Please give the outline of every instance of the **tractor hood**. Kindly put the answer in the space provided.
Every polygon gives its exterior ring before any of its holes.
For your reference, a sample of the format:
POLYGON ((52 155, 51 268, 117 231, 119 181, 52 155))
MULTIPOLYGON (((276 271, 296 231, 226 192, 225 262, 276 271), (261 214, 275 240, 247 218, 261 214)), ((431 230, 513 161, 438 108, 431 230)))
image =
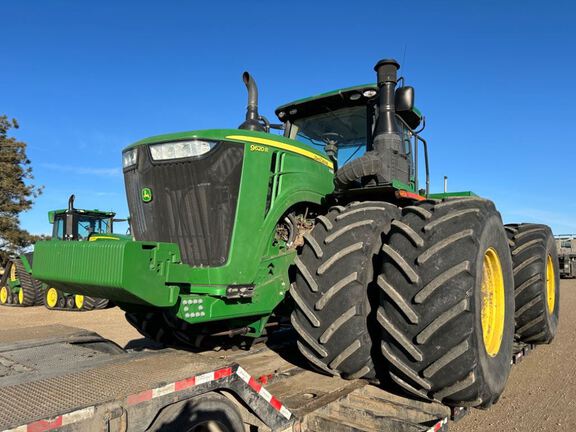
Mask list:
POLYGON ((301 142, 283 137, 279 135, 262 132, 234 129, 208 129, 175 133, 153 136, 139 141, 125 148, 123 154, 137 147, 155 144, 192 140, 222 141, 241 142, 250 146, 248 151, 255 151, 266 152, 267 147, 275 148, 289 151, 313 159, 331 169, 333 168, 332 163, 327 157, 325 153, 301 142))

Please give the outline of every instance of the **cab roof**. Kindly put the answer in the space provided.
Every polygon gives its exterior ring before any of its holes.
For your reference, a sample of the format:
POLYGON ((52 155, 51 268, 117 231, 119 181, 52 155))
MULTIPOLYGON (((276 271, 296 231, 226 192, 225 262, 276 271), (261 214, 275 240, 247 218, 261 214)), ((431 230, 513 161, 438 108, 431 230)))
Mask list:
MULTIPOLYGON (((97 209, 90 210, 82 209, 76 209, 75 207, 74 212, 80 214, 84 214, 88 216, 103 217, 113 217, 117 214, 115 212, 101 211, 97 209)), ((48 217, 50 224, 54 223, 55 216, 60 214, 64 214, 68 211, 65 209, 59 209, 53 210, 48 212, 48 217)))
POLYGON ((342 100, 347 101, 346 106, 352 107, 365 105, 368 100, 374 99, 377 95, 378 88, 376 84, 364 84, 335 90, 323 93, 313 96, 296 100, 292 102, 282 105, 275 110, 275 113, 282 122, 291 121, 297 118, 313 115, 326 110, 326 108, 330 109, 334 109, 342 107, 342 100))

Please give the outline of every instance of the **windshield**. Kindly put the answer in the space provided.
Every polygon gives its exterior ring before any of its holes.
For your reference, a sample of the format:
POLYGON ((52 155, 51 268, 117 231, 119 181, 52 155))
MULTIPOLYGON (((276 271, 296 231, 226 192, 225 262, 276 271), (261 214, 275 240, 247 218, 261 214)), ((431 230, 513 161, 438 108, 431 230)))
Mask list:
POLYGON ((368 107, 364 106, 351 107, 343 108, 294 120, 291 132, 291 138, 323 150, 327 140, 336 140, 338 147, 338 164, 341 166, 348 161, 364 154, 366 150, 368 125, 367 118, 368 107))
MULTIPOLYGON (((73 233, 73 236, 79 240, 84 240, 88 238, 90 234, 95 233, 99 234, 112 233, 112 218, 108 217, 101 217, 75 214, 74 219, 77 227, 77 231, 73 233)), ((63 241, 66 233, 65 227, 66 217, 65 214, 60 214, 55 217, 53 232, 53 236, 52 237, 63 241)))
POLYGON ((110 224, 111 220, 108 218, 101 218, 86 216, 78 216, 77 222, 78 226, 78 235, 79 239, 86 239, 89 235, 93 233, 97 233, 102 234, 111 232, 111 228, 110 224))

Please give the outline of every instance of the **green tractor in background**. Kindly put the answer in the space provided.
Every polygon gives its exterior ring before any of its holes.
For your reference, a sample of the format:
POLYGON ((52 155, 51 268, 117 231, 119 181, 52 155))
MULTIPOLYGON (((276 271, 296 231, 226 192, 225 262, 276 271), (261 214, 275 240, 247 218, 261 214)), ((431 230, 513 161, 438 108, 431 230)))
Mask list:
MULTIPOLYGON (((10 306, 18 306, 22 307, 40 305, 44 304, 48 309, 59 310, 79 310, 84 311, 96 309, 102 309, 108 306, 108 300, 79 294, 70 294, 53 287, 43 285, 40 281, 32 278, 32 267, 34 254, 30 252, 8 262, 0 283, 0 304, 10 306)), ((113 225, 115 213, 96 210, 86 210, 74 208, 74 194, 69 198, 68 209, 50 211, 48 215, 49 221, 53 226, 52 240, 65 240, 80 241, 89 240, 90 236, 105 236, 113 232, 113 225)))
POLYGON ((243 77, 249 95, 246 119, 238 129, 205 130, 155 136, 133 144, 123 151, 123 168, 134 239, 96 239, 92 242, 39 242, 36 248, 34 276, 64 291, 109 298, 125 311, 128 321, 144 335, 168 345, 184 343, 195 348, 222 337, 245 341, 266 336, 290 322, 296 333, 299 351, 312 367, 332 375, 393 383, 410 393, 450 405, 487 407, 498 399, 508 378, 514 342, 550 343, 557 329, 559 288, 557 263, 551 231, 547 226, 524 224, 505 227, 493 203, 472 193, 430 194, 427 143, 420 135, 425 121, 414 105, 414 88, 398 85, 396 60, 381 60, 376 66, 377 84, 346 88, 286 104, 275 111, 282 124, 274 125, 258 114, 256 84, 247 72, 243 77), (419 188, 419 163, 424 158, 425 189, 419 188), (269 132, 271 128, 283 129, 283 137, 269 132))

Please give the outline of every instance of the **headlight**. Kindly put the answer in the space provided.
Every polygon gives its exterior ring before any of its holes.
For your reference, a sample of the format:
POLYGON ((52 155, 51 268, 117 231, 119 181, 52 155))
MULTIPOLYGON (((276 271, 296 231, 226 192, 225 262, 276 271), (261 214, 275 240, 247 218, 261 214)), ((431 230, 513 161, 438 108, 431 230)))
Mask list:
POLYGON ((153 160, 159 160, 176 159, 197 156, 199 156, 209 152, 216 144, 215 142, 196 140, 192 140, 188 141, 182 141, 172 142, 150 145, 151 156, 153 160))
POLYGON ((137 161, 137 150, 138 149, 135 148, 128 150, 123 153, 123 167, 126 168, 135 165, 137 161))

